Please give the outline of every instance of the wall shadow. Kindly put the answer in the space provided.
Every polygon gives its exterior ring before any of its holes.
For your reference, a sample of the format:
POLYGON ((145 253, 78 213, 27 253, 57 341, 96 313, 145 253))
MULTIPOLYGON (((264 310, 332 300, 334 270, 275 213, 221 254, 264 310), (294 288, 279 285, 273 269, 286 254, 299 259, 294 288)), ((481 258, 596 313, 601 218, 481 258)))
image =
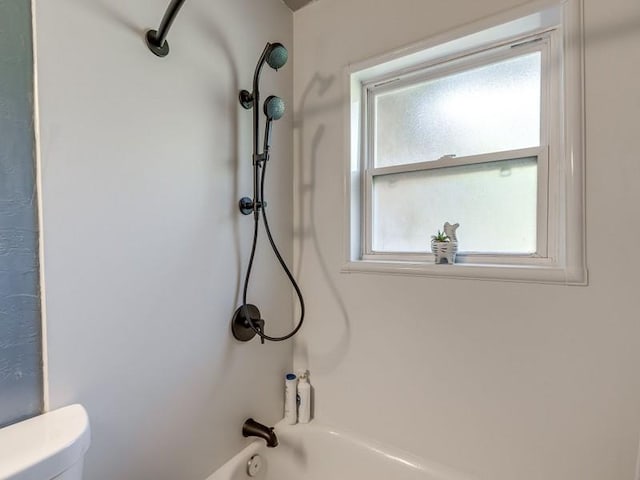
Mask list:
MULTIPOLYGON (((208 39, 211 48, 220 50, 223 54, 228 68, 218 70, 227 72, 231 78, 231 90, 224 95, 231 100, 223 106, 231 125, 232 147, 230 155, 224 162, 225 168, 230 173, 233 186, 229 200, 226 204, 227 212, 231 220, 234 264, 234 278, 229 278, 234 284, 234 293, 227 313, 228 323, 224 333, 228 335, 229 340, 224 343, 224 350, 220 355, 219 369, 223 370, 232 364, 234 343, 238 343, 231 334, 231 319, 236 308, 241 299, 242 281, 243 277, 242 266, 240 220, 241 215, 238 210, 238 201, 240 197, 240 157, 240 124, 239 111, 241 107, 236 99, 241 88, 238 66, 228 39, 220 27, 212 21, 207 10, 199 8, 198 4, 191 5, 195 12, 191 19, 195 27, 201 30, 208 39)), ((224 375, 213 374, 212 378, 216 379, 216 385, 224 384, 224 375)))
POLYGON ((228 214, 232 220, 233 230, 234 258, 236 268, 234 302, 229 318, 235 310, 235 306, 240 300, 242 275, 241 271, 242 263, 240 246, 241 240, 238 205, 238 201, 240 197, 239 188, 239 176, 240 162, 239 153, 240 138, 239 111, 241 107, 236 100, 241 87, 238 68, 229 43, 222 31, 207 18, 207 11, 197 11, 193 18, 197 25, 210 39, 212 48, 219 48, 227 61, 231 78, 232 91, 228 92, 231 102, 229 112, 232 112, 230 120, 233 125, 232 132, 232 149, 230 157, 226 160, 226 166, 231 173, 233 187, 230 200, 228 204, 228 214))
MULTIPOLYGON (((307 120, 325 108, 320 109, 309 107, 308 103, 313 93, 316 98, 324 97, 335 82, 335 76, 326 76, 316 73, 304 89, 298 107, 294 128, 297 132, 299 141, 297 154, 298 168, 297 180, 299 192, 296 236, 298 251, 298 262, 296 266, 296 276, 301 277, 307 243, 308 241, 318 262, 321 276, 332 298, 340 313, 340 317, 344 327, 344 333, 337 338, 335 343, 327 353, 313 358, 313 370, 326 372, 334 370, 342 361, 348 350, 351 334, 349 315, 344 301, 337 286, 332 277, 328 262, 318 240, 316 212, 318 196, 316 190, 316 185, 320 160, 320 149, 327 127, 323 124, 318 125, 308 142, 305 133, 307 120), (309 171, 306 170, 306 164, 303 160, 307 151, 307 142, 309 146, 309 171)), ((297 357, 302 359, 307 366, 310 362, 308 347, 304 340, 297 340, 295 348, 297 357)), ((317 318, 324 318, 321 313, 317 318)))

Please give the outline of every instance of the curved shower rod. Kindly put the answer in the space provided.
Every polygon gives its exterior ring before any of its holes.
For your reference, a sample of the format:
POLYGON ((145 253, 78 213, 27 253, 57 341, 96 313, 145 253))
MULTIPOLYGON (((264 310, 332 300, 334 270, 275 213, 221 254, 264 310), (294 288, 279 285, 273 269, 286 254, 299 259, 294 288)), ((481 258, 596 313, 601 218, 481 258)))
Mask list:
POLYGON ((167 9, 163 17, 158 30, 148 30, 145 35, 146 44, 151 51, 153 53, 159 57, 165 57, 169 52, 169 45, 166 39, 168 32, 181 8, 186 0, 172 0, 167 9))

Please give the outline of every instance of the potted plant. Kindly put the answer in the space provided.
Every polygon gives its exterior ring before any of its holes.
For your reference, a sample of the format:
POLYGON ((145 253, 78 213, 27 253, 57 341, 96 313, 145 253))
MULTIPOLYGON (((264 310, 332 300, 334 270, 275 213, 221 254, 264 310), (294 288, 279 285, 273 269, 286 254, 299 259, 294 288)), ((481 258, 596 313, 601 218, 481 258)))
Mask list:
POLYGON ((456 233, 456 229, 460 226, 457 223, 452 225, 448 221, 444 225, 444 231, 442 232, 438 230, 437 234, 431 236, 431 250, 435 257, 435 264, 453 264, 455 261, 455 257, 458 250, 458 243, 456 233))

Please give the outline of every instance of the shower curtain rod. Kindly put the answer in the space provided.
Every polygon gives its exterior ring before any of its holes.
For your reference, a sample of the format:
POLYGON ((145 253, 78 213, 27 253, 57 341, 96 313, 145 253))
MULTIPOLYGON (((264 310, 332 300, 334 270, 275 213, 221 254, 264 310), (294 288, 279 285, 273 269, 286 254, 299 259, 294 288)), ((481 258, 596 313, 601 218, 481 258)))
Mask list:
POLYGON ((145 37, 146 43, 151 52, 160 57, 165 57, 169 52, 169 45, 166 39, 167 34, 173 23, 181 7, 182 7, 186 0, 172 0, 167 9, 163 17, 158 30, 147 30, 145 37))

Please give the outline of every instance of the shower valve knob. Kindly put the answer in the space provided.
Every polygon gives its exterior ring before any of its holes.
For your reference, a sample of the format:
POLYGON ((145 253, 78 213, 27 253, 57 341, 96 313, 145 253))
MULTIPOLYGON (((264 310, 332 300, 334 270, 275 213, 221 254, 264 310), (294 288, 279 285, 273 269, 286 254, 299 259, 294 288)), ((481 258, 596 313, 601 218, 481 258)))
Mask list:
MULTIPOLYGON (((259 310, 255 305, 247 304, 246 308, 242 306, 238 308, 234 314, 232 321, 232 333, 235 338, 240 341, 245 342, 252 340, 256 336, 256 331, 251 326, 245 312, 250 317, 251 322, 260 333, 264 334, 264 327, 265 321, 261 318, 261 314, 259 310)), ((265 340, 261 337, 262 344, 265 340)))

